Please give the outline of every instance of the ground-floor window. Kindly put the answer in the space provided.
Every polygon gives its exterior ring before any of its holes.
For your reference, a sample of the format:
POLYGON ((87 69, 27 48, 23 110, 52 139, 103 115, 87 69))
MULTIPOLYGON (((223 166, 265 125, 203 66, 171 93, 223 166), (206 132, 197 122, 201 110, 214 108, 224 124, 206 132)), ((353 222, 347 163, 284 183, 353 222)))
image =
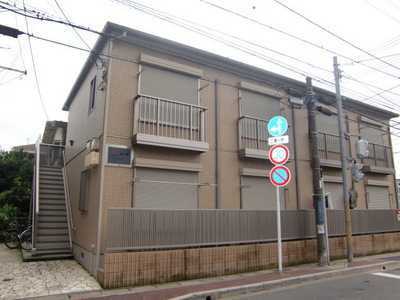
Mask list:
POLYGON ((344 209, 343 188, 343 187, 342 183, 324 182, 324 194, 329 198, 328 205, 329 203, 328 208, 333 209, 344 209))
POLYGON ((166 209, 198 209, 198 173, 189 171, 172 170, 151 168, 136 168, 135 172, 134 193, 133 206, 136 208, 153 208, 166 209))
POLYGON ((369 185, 367 186, 366 187, 366 193, 368 209, 390 209, 390 205, 389 190, 387 186, 377 186, 369 185))
MULTIPOLYGON (((267 177, 245 176, 241 176, 241 208, 249 210, 276 210, 277 196, 277 187, 273 185, 267 177)), ((279 187, 280 208, 285 209, 284 191, 284 187, 279 187)))
POLYGON ((90 170, 86 170, 81 173, 80 184, 79 203, 79 210, 82 211, 87 211, 88 209, 89 190, 90 174, 90 170))

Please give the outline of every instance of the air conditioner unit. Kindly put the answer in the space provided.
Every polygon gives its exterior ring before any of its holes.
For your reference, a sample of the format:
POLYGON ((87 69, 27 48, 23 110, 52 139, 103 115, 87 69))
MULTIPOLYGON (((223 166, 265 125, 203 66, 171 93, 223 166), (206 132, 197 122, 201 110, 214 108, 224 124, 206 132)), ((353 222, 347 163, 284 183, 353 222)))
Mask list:
POLYGON ((85 156, 85 165, 84 163, 85 168, 91 168, 95 166, 99 165, 99 153, 94 151, 93 151, 89 153, 85 156))
POLYGON ((88 141, 87 142, 86 149, 86 153, 90 153, 91 151, 91 140, 90 140, 88 141))
POLYGON ((99 149, 100 142, 98 137, 94 138, 91 141, 91 151, 98 151, 99 149))
POLYGON ((86 146, 87 153, 90 153, 92 151, 97 151, 99 150, 99 146, 100 142, 99 143, 99 138, 94 138, 90 140, 87 143, 87 148, 86 146))

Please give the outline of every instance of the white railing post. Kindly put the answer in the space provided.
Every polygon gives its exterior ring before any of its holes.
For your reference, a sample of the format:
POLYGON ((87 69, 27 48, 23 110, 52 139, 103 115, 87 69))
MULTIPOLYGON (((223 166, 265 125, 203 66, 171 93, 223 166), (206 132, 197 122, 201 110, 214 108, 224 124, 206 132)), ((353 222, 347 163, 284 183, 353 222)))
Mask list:
POLYGON ((133 118, 133 135, 137 134, 138 132, 139 113, 139 105, 140 97, 136 97, 133 102, 133 110, 134 114, 133 118))
POLYGON ((35 174, 36 178, 35 185, 35 214, 38 215, 39 213, 39 183, 40 157, 40 139, 39 137, 36 143, 35 166, 35 174))
POLYGON ((63 151, 63 166, 62 170, 63 174, 64 190, 66 204, 67 220, 68 224, 69 242, 69 243, 72 250, 72 233, 71 229, 74 229, 73 219, 69 193, 68 178, 67 176, 66 165, 65 151, 63 151))

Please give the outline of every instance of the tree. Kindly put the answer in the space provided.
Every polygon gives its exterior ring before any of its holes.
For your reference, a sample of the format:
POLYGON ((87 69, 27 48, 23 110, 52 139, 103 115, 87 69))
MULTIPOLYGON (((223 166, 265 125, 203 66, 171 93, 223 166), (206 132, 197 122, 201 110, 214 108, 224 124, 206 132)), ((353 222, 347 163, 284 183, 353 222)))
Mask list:
POLYGON ((26 153, 22 151, 11 151, 9 152, 0 150, 0 232, 4 232, 8 228, 10 223, 16 220, 27 220, 29 212, 31 194, 31 190, 33 171, 33 161, 28 159, 26 153))

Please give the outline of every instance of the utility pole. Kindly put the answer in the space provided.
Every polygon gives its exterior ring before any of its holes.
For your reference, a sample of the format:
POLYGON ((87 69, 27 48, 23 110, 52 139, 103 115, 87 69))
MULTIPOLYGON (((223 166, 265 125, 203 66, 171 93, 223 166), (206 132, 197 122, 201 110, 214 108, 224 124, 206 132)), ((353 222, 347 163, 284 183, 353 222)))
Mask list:
POLYGON ((333 57, 334 67, 334 72, 336 92, 336 98, 338 115, 339 135, 340 149, 341 159, 343 190, 344 210, 345 216, 346 238, 347 244, 348 262, 352 262, 353 260, 352 230, 351 225, 351 221, 349 201, 349 195, 347 179, 347 151, 345 145, 346 138, 345 135, 343 123, 343 117, 342 102, 340 88, 340 72, 338 68, 337 57, 333 57))
POLYGON ((315 105, 316 99, 314 95, 311 78, 307 76, 306 80, 307 88, 307 97, 306 95, 309 120, 309 132, 312 149, 312 161, 311 163, 313 171, 313 194, 315 209, 316 226, 317 236, 317 243, 318 265, 321 266, 328 266, 327 245, 327 236, 325 228, 325 218, 324 214, 325 204, 322 185, 322 181, 320 161, 318 145, 318 136, 316 120, 316 109, 315 105))

